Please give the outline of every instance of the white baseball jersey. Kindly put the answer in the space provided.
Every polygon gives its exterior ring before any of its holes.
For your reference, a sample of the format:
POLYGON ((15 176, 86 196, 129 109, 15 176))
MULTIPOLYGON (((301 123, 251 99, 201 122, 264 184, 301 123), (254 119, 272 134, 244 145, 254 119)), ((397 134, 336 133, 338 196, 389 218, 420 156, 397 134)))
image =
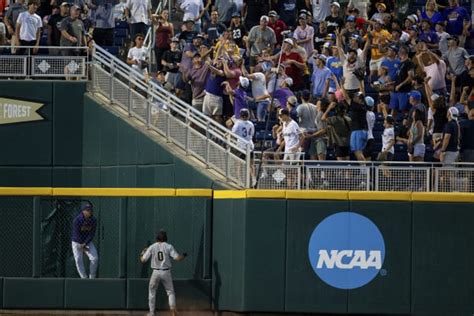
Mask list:
MULTIPOLYGON (((247 120, 242 120, 238 119, 232 129, 232 131, 246 140, 250 142, 251 150, 255 149, 254 148, 254 145, 252 139, 254 135, 255 131, 255 129, 253 123, 247 120)), ((246 149, 246 144, 243 142, 239 140, 238 142, 238 146, 243 149, 246 149)))
POLYGON ((142 258, 146 261, 151 257, 151 268, 158 270, 170 269, 172 267, 171 258, 176 260, 179 255, 172 245, 165 242, 157 242, 148 247, 148 248, 142 258))

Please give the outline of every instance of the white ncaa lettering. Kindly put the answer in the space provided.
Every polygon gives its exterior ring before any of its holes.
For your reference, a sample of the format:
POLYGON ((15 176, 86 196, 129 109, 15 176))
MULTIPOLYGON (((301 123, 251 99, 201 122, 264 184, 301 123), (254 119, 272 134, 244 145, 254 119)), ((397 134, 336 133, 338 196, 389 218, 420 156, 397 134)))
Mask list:
POLYGON ((374 269, 380 270, 382 266, 382 258, 381 251, 377 250, 370 250, 368 256, 365 250, 331 250, 329 254, 327 250, 319 250, 319 257, 316 269, 322 269, 324 266, 328 269, 334 269, 334 267, 341 269, 352 269, 358 267, 361 269, 376 268, 374 269), (350 263, 344 263, 343 260, 344 256, 350 259, 350 263))

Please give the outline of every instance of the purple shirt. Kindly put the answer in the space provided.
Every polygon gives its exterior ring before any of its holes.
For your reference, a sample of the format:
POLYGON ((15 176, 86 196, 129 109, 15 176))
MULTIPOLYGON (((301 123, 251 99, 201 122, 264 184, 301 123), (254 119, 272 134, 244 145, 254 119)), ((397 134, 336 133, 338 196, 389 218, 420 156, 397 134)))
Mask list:
POLYGON ((205 91, 214 95, 219 96, 223 96, 223 89, 221 85, 226 78, 222 76, 215 75, 211 73, 208 77, 208 79, 205 86, 205 91))
POLYGON ((192 61, 192 56, 191 58, 186 55, 186 52, 189 51, 195 52, 198 50, 197 49, 194 45, 190 44, 186 44, 184 47, 179 69, 180 71, 186 79, 189 77, 193 66, 192 61))
POLYGON ((236 119, 240 119, 240 110, 244 108, 247 108, 247 104, 246 101, 247 93, 240 87, 235 90, 234 91, 234 115, 236 119))
POLYGON ((193 99, 196 98, 200 98, 204 97, 204 90, 210 73, 210 69, 205 65, 203 65, 199 68, 194 68, 194 66, 190 72, 190 78, 191 82, 192 94, 193 99))
POLYGON ((274 98, 278 100, 280 104, 281 108, 286 108, 287 101, 290 96, 294 96, 293 92, 288 88, 280 88, 276 90, 274 94, 274 98))
POLYGON ((76 217, 73 222, 72 233, 72 241, 82 244, 87 244, 92 241, 95 234, 97 223, 95 217, 91 217, 86 219, 81 211, 76 217))

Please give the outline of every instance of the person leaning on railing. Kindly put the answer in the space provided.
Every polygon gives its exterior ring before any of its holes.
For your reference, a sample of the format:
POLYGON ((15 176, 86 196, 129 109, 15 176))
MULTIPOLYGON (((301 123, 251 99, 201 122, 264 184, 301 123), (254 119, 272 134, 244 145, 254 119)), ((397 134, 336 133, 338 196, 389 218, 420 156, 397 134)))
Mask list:
MULTIPOLYGON (((80 16, 81 8, 77 5, 73 5, 70 9, 70 16, 63 19, 60 23, 58 28, 61 32, 60 46, 66 47, 70 46, 74 46, 81 47, 85 45, 86 41, 84 29, 84 24, 79 17, 80 16)), ((60 53, 64 56, 78 56, 81 52, 78 50, 66 49, 62 49, 60 53)))
MULTIPOLYGON (((39 15, 35 14, 39 6, 39 2, 37 0, 33 0, 28 3, 28 10, 23 12, 19 14, 17 21, 16 28, 16 38, 18 38, 20 42, 20 46, 35 46, 31 52, 32 54, 36 54, 38 50, 41 36, 42 21, 39 15)), ((27 49, 18 49, 16 54, 21 55, 25 53, 27 49)))

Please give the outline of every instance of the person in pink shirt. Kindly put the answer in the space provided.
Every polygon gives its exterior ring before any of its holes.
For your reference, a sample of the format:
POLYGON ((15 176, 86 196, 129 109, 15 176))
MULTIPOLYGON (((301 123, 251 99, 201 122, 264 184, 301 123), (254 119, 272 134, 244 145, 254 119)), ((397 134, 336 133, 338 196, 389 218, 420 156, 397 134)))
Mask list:
POLYGON ((314 49, 313 36, 314 38, 314 27, 307 25, 307 19, 306 14, 300 14, 298 21, 299 25, 295 30, 293 36, 296 41, 298 45, 302 46, 306 50, 307 56, 311 55, 314 49))

